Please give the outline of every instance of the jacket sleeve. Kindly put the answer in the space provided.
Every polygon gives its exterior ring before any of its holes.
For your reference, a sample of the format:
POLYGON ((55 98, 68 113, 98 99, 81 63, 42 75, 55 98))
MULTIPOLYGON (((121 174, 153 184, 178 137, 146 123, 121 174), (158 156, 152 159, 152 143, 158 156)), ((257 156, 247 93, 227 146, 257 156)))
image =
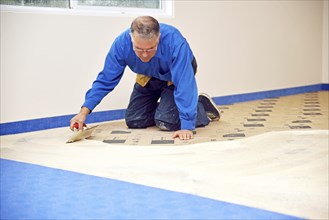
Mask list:
POLYGON ((193 55, 187 42, 185 41, 177 48, 175 48, 171 70, 172 77, 172 81, 175 86, 174 96, 177 107, 179 112, 179 116, 181 121, 181 130, 194 130, 195 128, 197 112, 198 95, 198 91, 195 77, 193 69, 192 64, 193 55))

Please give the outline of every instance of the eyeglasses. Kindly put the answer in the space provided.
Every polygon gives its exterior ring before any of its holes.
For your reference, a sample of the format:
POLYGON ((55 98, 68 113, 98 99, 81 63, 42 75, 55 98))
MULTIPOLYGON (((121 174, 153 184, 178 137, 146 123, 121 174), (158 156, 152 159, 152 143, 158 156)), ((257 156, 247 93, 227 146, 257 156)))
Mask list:
POLYGON ((141 53, 146 52, 144 53, 149 53, 153 52, 157 50, 157 45, 153 47, 148 49, 143 49, 137 48, 134 46, 133 45, 133 50, 136 52, 141 53))

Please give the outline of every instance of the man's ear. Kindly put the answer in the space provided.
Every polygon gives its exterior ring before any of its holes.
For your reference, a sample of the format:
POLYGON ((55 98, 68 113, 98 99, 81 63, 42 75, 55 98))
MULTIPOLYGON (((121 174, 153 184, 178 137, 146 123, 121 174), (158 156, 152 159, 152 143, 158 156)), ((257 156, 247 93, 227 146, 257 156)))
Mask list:
POLYGON ((130 34, 131 40, 133 43, 133 33, 132 32, 128 33, 130 34))

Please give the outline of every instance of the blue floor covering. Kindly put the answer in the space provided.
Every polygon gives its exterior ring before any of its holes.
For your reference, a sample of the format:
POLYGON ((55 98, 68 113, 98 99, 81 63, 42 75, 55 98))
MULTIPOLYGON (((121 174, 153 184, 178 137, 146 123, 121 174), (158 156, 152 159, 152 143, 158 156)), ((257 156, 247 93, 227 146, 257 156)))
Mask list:
POLYGON ((88 175, 9 160, 1 159, 1 187, 0 191, 1 199, 0 209, 1 219, 110 219, 205 219, 248 219, 252 220, 261 219, 301 219, 295 217, 250 207, 205 198, 189 194, 176 192, 105 178, 88 175))

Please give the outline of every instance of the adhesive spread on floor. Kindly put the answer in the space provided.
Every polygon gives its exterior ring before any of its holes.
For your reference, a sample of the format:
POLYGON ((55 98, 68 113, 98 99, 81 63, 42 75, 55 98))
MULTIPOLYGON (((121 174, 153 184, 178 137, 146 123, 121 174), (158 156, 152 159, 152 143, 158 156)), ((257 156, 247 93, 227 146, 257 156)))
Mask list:
POLYGON ((152 127, 145 129, 128 129, 123 120, 104 123, 100 124, 95 130, 90 138, 92 140, 97 140, 112 144, 145 145, 155 145, 188 144, 215 141, 230 140, 234 140, 272 131, 297 130, 320 129, 328 130, 328 91, 317 92, 273 98, 234 104, 223 106, 219 106, 221 113, 221 118, 219 121, 211 122, 208 126, 196 129, 196 134, 192 140, 186 140, 184 141, 171 138, 172 133, 161 131, 156 127, 152 127))

